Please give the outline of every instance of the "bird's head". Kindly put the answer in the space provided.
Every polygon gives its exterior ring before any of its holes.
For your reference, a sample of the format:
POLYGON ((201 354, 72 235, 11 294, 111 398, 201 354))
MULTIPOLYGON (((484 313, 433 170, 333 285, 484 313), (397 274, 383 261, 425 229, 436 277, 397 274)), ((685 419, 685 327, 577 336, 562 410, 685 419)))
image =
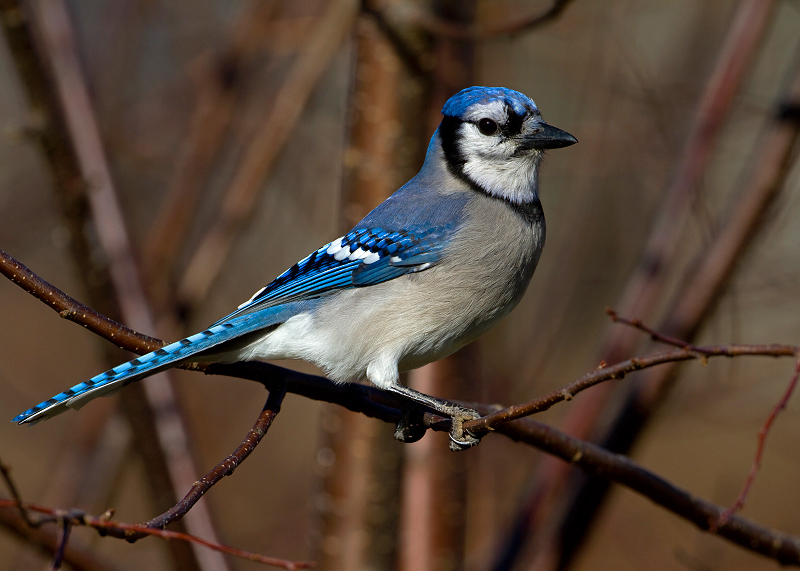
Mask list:
POLYGON ((544 150, 568 146, 578 142, 573 136, 544 122, 535 103, 522 93, 505 88, 471 87, 459 92, 448 100, 442 110, 444 117, 437 131, 447 166, 451 173, 465 181, 478 190, 514 203, 525 203, 536 199, 538 190, 538 167, 544 150))

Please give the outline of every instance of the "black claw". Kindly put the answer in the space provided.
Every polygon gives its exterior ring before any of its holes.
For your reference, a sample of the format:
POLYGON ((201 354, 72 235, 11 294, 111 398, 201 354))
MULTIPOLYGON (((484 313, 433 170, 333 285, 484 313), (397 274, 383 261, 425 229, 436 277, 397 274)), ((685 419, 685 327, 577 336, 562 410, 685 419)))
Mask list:
POLYGON ((480 442, 480 439, 474 436, 467 432, 464 432, 464 440, 457 440, 452 433, 449 435, 450 441, 449 446, 450 450, 455 452, 462 451, 475 446, 480 442))
POLYGON ((403 411, 403 414, 396 424, 394 438, 399 441, 406 443, 411 443, 419 441, 424 435, 427 429, 422 422, 422 413, 415 408, 409 407, 403 411))

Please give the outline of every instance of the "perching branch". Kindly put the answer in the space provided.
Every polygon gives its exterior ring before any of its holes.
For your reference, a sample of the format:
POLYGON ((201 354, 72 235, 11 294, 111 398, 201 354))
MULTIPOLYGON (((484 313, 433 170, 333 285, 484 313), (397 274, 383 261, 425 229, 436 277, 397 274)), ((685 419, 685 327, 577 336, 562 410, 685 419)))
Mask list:
MULTIPOLYGON (((530 445, 573 464, 591 474, 598 475, 634 490, 702 529, 785 564, 800 565, 800 538, 769 529, 734 514, 722 519, 725 509, 695 497, 645 469, 625 456, 614 454, 598 446, 568 436, 543 424, 520 417, 545 409, 602 381, 622 377, 629 372, 665 363, 722 356, 754 355, 771 356, 793 356, 800 353, 800 347, 789 345, 715 345, 676 349, 604 367, 540 399, 500 410, 495 406, 469 404, 488 416, 465 425, 475 429, 493 430, 513 439, 530 445)), ((259 427, 268 428, 282 398, 281 390, 310 398, 338 404, 351 410, 392 423, 397 421, 403 404, 397 398, 374 387, 355 384, 337 385, 321 377, 296 372, 262 362, 243 362, 231 364, 208 364, 188 366, 212 374, 221 374, 258 381, 273 392, 254 429, 240 448, 216 468, 184 498, 185 510, 223 476, 230 473, 257 444, 259 427)), ((38 297, 54 307, 66 304, 73 308, 74 320, 118 345, 142 353, 145 343, 139 334, 130 335, 99 314, 92 314, 75 301, 41 279, 36 277, 38 297), (115 332, 113 336, 104 334, 110 330, 115 332)), ((36 276, 0 249, 2 272, 16 283, 23 283, 36 276)), ((145 525, 133 526, 105 522, 98 526, 107 529, 117 528, 128 532, 126 537, 137 537, 137 533, 159 535, 159 531, 145 525)), ((449 420, 427 412, 423 418, 425 425, 436 431, 449 431, 449 420)), ((183 508, 177 507, 150 522, 170 523, 183 508)))
POLYGON ((800 346, 779 344, 759 345, 740 345, 728 344, 703 346, 689 345, 683 348, 645 356, 632 358, 610 366, 604 364, 595 371, 554 391, 527 403, 514 405, 465 424, 465 428, 477 432, 485 432, 497 428, 500 424, 547 410, 556 403, 571 399, 580 392, 605 381, 623 379, 628 373, 664 364, 692 360, 705 360, 709 357, 722 356, 732 357, 737 356, 769 356, 773 357, 792 356, 800 354, 800 346))

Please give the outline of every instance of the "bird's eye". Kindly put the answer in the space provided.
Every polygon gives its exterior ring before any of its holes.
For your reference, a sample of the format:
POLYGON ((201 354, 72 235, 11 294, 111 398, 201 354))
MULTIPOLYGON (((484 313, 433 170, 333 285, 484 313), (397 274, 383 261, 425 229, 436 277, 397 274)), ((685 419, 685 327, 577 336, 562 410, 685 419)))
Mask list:
POLYGON ((483 135, 491 135, 497 132, 498 126, 496 122, 488 118, 484 118, 478 121, 478 127, 480 131, 483 135))

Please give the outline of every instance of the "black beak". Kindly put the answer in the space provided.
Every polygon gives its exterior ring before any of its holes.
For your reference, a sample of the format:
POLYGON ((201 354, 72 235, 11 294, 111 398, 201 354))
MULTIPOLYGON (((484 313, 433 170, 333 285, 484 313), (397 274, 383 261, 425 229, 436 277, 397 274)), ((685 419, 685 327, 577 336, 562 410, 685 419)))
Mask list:
POLYGON ((519 150, 542 149, 550 149, 566 147, 578 142, 576 138, 567 132, 544 123, 540 123, 533 132, 523 136, 519 150))

